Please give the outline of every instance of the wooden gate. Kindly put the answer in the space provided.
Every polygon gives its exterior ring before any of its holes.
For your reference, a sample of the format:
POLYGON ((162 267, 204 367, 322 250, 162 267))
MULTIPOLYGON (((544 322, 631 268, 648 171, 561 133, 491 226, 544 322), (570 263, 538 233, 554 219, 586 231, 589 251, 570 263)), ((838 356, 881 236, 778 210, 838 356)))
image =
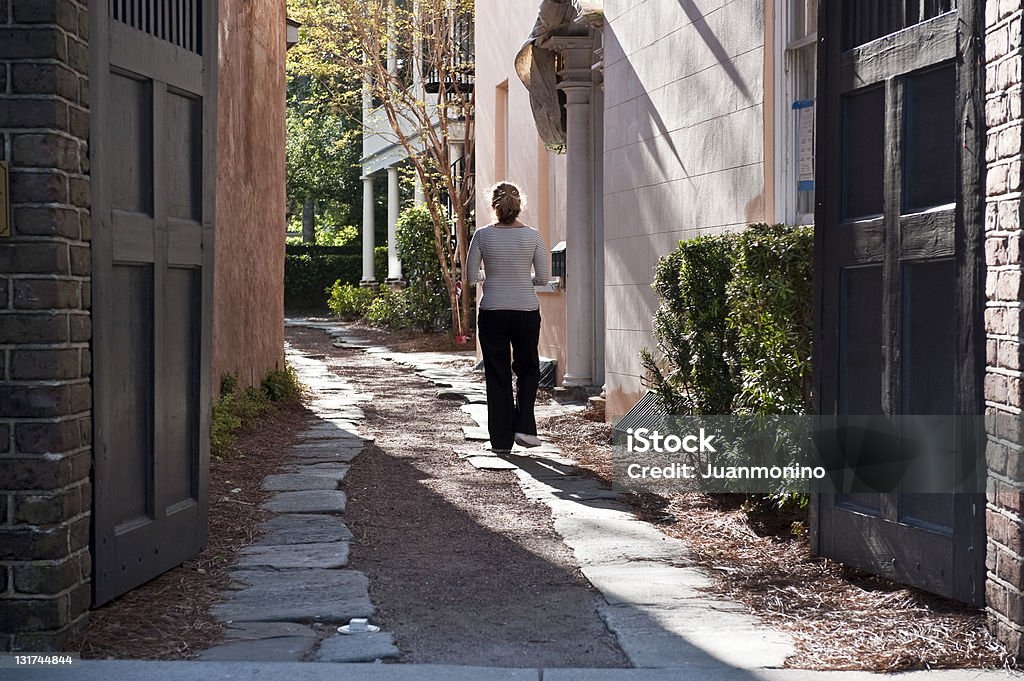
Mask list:
POLYGON ((90 0, 91 161, 93 286, 94 425, 93 586, 97 606, 198 554, 206 542, 215 160, 216 44, 217 3, 206 0, 90 0))
MULTIPOLYGON (((983 238, 984 91, 978 53, 985 3, 972 0, 824 0, 820 10, 818 109, 818 202, 816 216, 816 265, 818 322, 815 357, 818 408, 822 415, 982 414, 984 267, 983 238)), ((896 492, 823 495, 818 499, 814 543, 819 553, 857 567, 969 603, 984 603, 985 497, 973 494, 912 494, 896 492)))

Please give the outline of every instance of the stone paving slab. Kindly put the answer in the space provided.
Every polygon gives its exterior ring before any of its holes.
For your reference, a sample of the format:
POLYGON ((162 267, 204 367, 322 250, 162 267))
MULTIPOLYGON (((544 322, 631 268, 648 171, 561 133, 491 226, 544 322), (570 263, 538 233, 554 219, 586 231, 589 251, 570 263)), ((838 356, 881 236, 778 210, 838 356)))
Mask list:
POLYGON ((462 426, 462 429, 464 436, 467 440, 484 441, 489 441, 489 434, 486 428, 471 426, 462 426))
POLYGON ((598 611, 612 632, 616 634, 623 652, 635 667, 655 668, 722 665, 746 669, 782 667, 786 659, 795 652, 792 640, 787 636, 765 625, 758 619, 747 614, 742 605, 722 602, 719 610, 709 606, 708 602, 694 600, 691 607, 678 607, 670 609, 639 609, 631 605, 599 606, 598 611))
POLYGON ((362 452, 363 447, 356 448, 352 447, 340 448, 336 447, 320 448, 305 448, 293 447, 289 452, 289 458, 286 463, 290 465, 302 465, 323 464, 327 463, 336 465, 349 464, 362 452))
POLYGON ((656 563, 642 563, 638 562, 621 565, 588 565, 581 568, 583 574, 594 587, 601 591, 606 601, 611 605, 658 606, 685 604, 685 600, 704 596, 703 590, 711 587, 714 583, 708 576, 696 570, 684 570, 656 563))
POLYGON ((314 647, 318 638, 316 631, 305 625, 287 622, 254 622, 231 625, 224 629, 224 642, 200 653, 197 659, 212 661, 244 660, 249 661, 297 661, 303 659, 314 647))
POLYGON ((363 662, 372 662, 379 659, 388 659, 400 657, 400 650, 395 646, 393 633, 387 632, 373 632, 371 633, 346 635, 342 634, 337 634, 328 638, 323 641, 313 659, 318 662, 354 663, 363 662))
POLYGON ((347 566, 349 557, 350 545, 348 541, 336 541, 338 542, 250 546, 242 549, 240 557, 230 569, 235 570, 257 570, 261 569, 274 570, 308 568, 335 569, 347 566))
POLYGON ((68 669, 54 670, 36 667, 28 668, 5 669, 4 681, 52 681, 56 678, 62 681, 329 681, 541 681, 538 669, 512 669, 434 665, 410 665, 367 663, 335 664, 323 663, 281 662, 128 661, 86 660, 68 669))
POLYGON ((274 517, 261 524, 260 529, 267 533, 256 541, 255 545, 264 546, 280 546, 298 544, 319 543, 339 541, 350 541, 354 538, 351 532, 340 518, 331 515, 283 514, 274 517))
POLYGON ((348 468, 332 470, 328 469, 319 472, 274 474, 266 477, 263 482, 261 488, 266 491, 292 491, 315 490, 336 490, 344 478, 348 468))
POLYGON ((275 495, 272 499, 260 506, 264 509, 278 513, 340 513, 345 510, 346 502, 346 493, 336 490, 313 490, 297 492, 282 492, 275 495))
POLYGON ((467 459, 469 463, 478 469, 485 470, 514 470, 517 468, 515 464, 495 456, 472 456, 467 459))
POLYGON ((302 569, 274 571, 237 571, 232 573, 232 588, 237 589, 229 594, 227 600, 212 607, 212 613, 222 620, 232 622, 318 622, 328 624, 344 624, 354 617, 372 617, 375 611, 368 594, 368 580, 363 573, 351 570, 302 569))

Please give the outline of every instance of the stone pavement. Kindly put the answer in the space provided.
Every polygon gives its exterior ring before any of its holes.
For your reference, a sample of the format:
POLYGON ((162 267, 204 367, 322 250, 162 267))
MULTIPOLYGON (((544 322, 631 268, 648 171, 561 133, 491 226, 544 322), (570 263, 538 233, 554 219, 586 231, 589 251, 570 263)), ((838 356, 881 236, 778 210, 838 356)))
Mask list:
POLYGON ((367 576, 346 568, 352 534, 341 519, 346 506, 346 494, 339 490, 352 462, 370 439, 359 434, 358 425, 364 415, 358 405, 372 396, 357 393, 348 382, 329 371, 323 362, 290 349, 287 354, 301 381, 315 393, 310 407, 319 420, 300 434, 287 456, 285 471, 265 478, 263 489, 276 493, 263 507, 276 514, 261 527, 266 533, 231 566, 232 582, 223 602, 213 607, 213 614, 225 623, 225 642, 199 654, 203 661, 271 661, 368 662, 400 655, 390 632, 339 634, 337 627, 356 617, 374 618, 374 607, 369 598, 367 576))
MULTIPOLYGON (((742 604, 709 596, 702 588, 711 585, 708 577, 693 565, 685 545, 637 518, 619 493, 604 488, 562 455, 558 447, 542 436, 542 446, 527 450, 516 445, 511 455, 500 457, 489 451, 486 404, 478 402, 485 389, 480 381, 467 380, 464 374, 439 365, 454 356, 441 353, 398 353, 376 347, 352 334, 345 326, 326 322, 316 324, 335 339, 334 345, 378 353, 381 357, 413 368, 419 375, 437 384, 441 397, 460 397, 467 403, 461 408, 476 424, 462 427, 468 444, 454 452, 478 469, 514 472, 526 496, 549 506, 556 531, 573 551, 583 574, 606 599, 598 611, 635 668, 719 668, 724 664, 737 669, 764 669, 782 667, 787 657, 793 653, 793 640, 750 615, 742 604)), ((584 409, 581 403, 562 404, 553 400, 537 407, 537 417, 556 416, 584 409)))
POLYGON ((891 679, 895 681, 1001 681, 1024 678, 1024 674, 1001 671, 958 670, 926 671, 887 675, 858 672, 828 672, 782 669, 743 670, 722 666, 715 668, 633 669, 516 669, 430 665, 179 661, 175 662, 133 661, 95 661, 89 660, 65 669, 42 669, 38 668, 0 669, 0 677, 6 681, 877 681, 891 679))

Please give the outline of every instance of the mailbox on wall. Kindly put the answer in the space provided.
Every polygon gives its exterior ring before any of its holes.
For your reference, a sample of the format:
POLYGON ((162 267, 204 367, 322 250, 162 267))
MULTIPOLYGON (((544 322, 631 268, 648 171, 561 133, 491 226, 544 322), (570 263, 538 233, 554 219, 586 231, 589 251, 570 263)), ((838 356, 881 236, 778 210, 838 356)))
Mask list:
POLYGON ((561 241, 551 250, 551 271, 552 277, 565 277, 566 273, 566 241, 561 241))

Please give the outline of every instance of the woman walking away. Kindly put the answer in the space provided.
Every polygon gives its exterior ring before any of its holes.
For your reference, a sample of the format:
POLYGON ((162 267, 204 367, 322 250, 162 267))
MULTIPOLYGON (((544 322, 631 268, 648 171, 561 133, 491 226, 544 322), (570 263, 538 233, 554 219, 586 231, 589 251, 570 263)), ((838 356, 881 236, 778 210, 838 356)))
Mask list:
POLYGON ((482 282, 483 290, 477 324, 485 371, 488 413, 488 427, 492 451, 497 454, 508 454, 515 442, 525 447, 539 446, 534 411, 539 375, 538 344, 541 320, 538 299, 533 286, 546 284, 550 277, 550 260, 543 238, 538 231, 518 221, 523 202, 519 187, 504 181, 494 187, 491 194, 491 204, 497 222, 476 230, 468 250, 467 279, 470 284, 482 282), (512 371, 516 374, 516 389, 513 397, 512 371), (485 272, 478 271, 482 260, 485 272))

